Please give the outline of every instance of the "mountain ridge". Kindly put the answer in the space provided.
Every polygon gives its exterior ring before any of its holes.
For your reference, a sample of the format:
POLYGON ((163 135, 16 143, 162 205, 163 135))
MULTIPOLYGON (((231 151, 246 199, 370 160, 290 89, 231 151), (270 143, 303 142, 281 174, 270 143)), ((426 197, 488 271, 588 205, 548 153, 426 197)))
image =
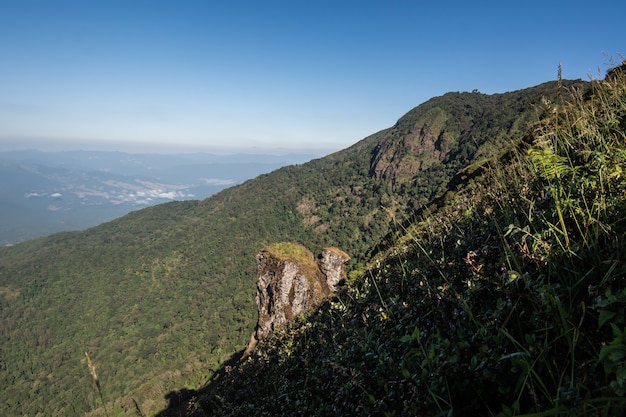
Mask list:
MULTIPOLYGON (((396 224, 440 194, 459 169, 497 151, 505 139, 503 131, 516 137, 524 134, 526 122, 539 116, 530 105, 543 96, 557 98, 557 81, 498 97, 515 102, 531 92, 522 114, 506 110, 507 106, 490 107, 499 124, 476 121, 471 113, 453 114, 466 123, 465 130, 440 122, 450 132, 464 132, 469 140, 448 142, 446 151, 431 159, 422 171, 388 172, 396 180, 391 185, 381 176, 372 175, 373 162, 383 170, 378 153, 408 155, 412 145, 393 126, 367 137, 345 150, 302 164, 281 168, 222 191, 205 200, 167 203, 133 212, 121 218, 81 232, 62 233, 0 249, 0 285, 3 289, 0 308, 6 319, 0 331, 6 337, 1 347, 6 359, 0 375, 7 389, 7 401, 0 404, 0 411, 7 415, 36 414, 57 415, 89 413, 102 416, 103 410, 92 390, 83 350, 90 353, 110 402, 109 406, 118 416, 133 412, 130 399, 136 400, 143 411, 151 413, 163 408, 165 394, 182 386, 199 386, 235 352, 244 349, 255 322, 254 293, 254 258, 260 248, 279 241, 296 241, 317 252, 326 246, 339 246, 352 256, 351 266, 358 273, 361 263, 377 252, 396 224), (471 138, 485 139, 479 146, 471 138), (85 389, 69 394, 77 385, 85 389)), ((459 93, 430 100, 428 105, 445 109, 459 97, 470 103, 490 101, 478 93, 459 93)), ((416 126, 410 119, 423 110, 417 107, 398 120, 397 126, 416 126)), ((577 80, 570 85, 588 85, 577 80)))
POLYGON ((239 416, 244 415, 409 415, 432 416, 515 415, 622 416, 626 410, 625 341, 626 273, 623 240, 626 228, 622 213, 626 206, 626 151, 626 62, 604 80, 594 82, 591 91, 577 90, 568 100, 546 101, 542 118, 530 128, 525 136, 457 181, 454 193, 424 216, 405 223, 389 250, 374 259, 344 290, 292 326, 261 342, 256 351, 239 366, 226 365, 208 384, 160 412, 157 417, 239 416))

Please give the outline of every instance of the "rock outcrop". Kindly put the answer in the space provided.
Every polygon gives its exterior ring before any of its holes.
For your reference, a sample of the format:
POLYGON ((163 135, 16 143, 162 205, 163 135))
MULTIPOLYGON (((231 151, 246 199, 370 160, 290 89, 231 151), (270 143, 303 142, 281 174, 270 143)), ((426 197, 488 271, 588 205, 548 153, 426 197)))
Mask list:
POLYGON ((336 292, 345 281, 346 275, 346 263, 351 259, 348 255, 342 251, 334 247, 328 247, 323 249, 322 253, 318 256, 318 265, 322 273, 325 277, 331 292, 336 292))
POLYGON ((258 322, 244 357, 252 351, 258 341, 264 338, 274 330, 292 321, 301 313, 305 312, 321 302, 328 295, 337 290, 346 277, 346 271, 345 264, 349 261, 350 257, 339 249, 330 247, 324 249, 316 261, 312 253, 301 245, 290 243, 279 243, 267 247, 257 254, 258 267, 258 279, 256 300, 258 309, 258 322))
POLYGON ((403 117, 386 135, 374 154, 370 170, 370 175, 384 180, 390 185, 401 184, 414 178, 421 172, 436 164, 441 163, 447 155, 457 133, 449 132, 448 122, 449 116, 446 111, 438 107, 433 107, 416 115, 414 110, 403 117))

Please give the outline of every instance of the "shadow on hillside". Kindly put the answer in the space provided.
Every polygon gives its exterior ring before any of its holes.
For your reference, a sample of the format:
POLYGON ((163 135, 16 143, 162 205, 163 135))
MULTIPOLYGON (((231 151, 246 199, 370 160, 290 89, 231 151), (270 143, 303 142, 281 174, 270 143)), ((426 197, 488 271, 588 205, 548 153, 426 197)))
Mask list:
POLYGON ((197 390, 193 389, 183 388, 169 392, 164 396, 168 403, 166 408, 153 416, 155 417, 180 417, 193 415, 198 403, 196 399, 209 390, 212 384, 215 380, 228 373, 231 369, 239 364, 245 350, 242 350, 235 353, 227 360, 226 360, 205 385, 197 390))

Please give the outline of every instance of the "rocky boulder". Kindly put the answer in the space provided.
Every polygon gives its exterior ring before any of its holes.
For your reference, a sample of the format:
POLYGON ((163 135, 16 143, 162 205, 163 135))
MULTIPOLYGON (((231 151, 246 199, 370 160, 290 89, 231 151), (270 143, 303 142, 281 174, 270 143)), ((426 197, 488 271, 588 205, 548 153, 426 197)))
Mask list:
POLYGON ((325 277, 331 292, 336 292, 344 282, 347 275, 346 272, 346 263, 351 259, 347 254, 335 247, 328 247, 323 249, 322 253, 318 256, 318 265, 322 273, 325 277))
POLYGON ((345 264, 351 259, 348 255, 336 248, 325 248, 316 261, 312 253, 301 245, 290 243, 279 243, 267 247, 258 253, 257 257, 258 265, 258 279, 256 300, 258 309, 258 322, 254 333, 244 356, 250 353, 255 347, 257 342, 265 337, 274 330, 292 321, 301 313, 305 312, 321 302, 326 297, 337 289, 346 278, 346 271, 345 264))

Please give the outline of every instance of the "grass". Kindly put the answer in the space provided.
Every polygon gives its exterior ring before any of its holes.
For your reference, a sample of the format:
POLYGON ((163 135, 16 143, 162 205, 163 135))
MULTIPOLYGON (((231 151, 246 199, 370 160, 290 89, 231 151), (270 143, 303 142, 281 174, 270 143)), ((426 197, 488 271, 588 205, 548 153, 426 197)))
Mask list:
POLYGON ((103 405, 105 414, 108 417, 109 415, 102 389, 95 367, 92 362, 88 352, 85 352, 85 354, 89 371, 96 386, 98 393, 103 405))
POLYGON ((263 249, 274 258, 283 261, 290 261, 296 263, 304 275, 312 285, 321 274, 312 252, 302 245, 289 242, 282 242, 270 245, 263 249))
POLYGON ((313 260, 313 255, 308 249, 301 245, 289 242, 281 242, 266 247, 265 250, 267 251, 275 257, 282 260, 290 260, 306 262, 313 260))
POLYGON ((523 373, 515 387, 515 402, 506 409, 510 412, 519 411, 522 398, 527 398, 534 415, 579 414, 618 414, 624 411, 625 346, 624 321, 616 310, 626 305, 613 296, 615 289, 623 289, 624 266, 622 241, 625 231, 622 213, 626 199, 623 172, 626 165, 625 115, 626 111, 626 83, 624 71, 617 71, 613 77, 594 82, 594 92, 589 100, 576 93, 574 101, 558 105, 547 102, 545 112, 551 115, 536 125, 528 148, 520 150, 511 169, 491 171, 491 198, 498 202, 502 213, 501 224, 510 224, 506 232, 500 234, 509 269, 515 268, 518 278, 513 284, 524 289, 519 295, 524 309, 515 314, 502 332, 518 351, 509 355, 523 373), (524 323, 534 319, 539 325, 530 328, 524 323), (606 397, 606 387, 602 382, 606 382, 613 392, 606 397), (612 334, 607 334, 606 325, 610 323, 612 334), (601 375, 603 381, 588 381, 601 375), (607 302, 609 297, 617 303, 607 302))

